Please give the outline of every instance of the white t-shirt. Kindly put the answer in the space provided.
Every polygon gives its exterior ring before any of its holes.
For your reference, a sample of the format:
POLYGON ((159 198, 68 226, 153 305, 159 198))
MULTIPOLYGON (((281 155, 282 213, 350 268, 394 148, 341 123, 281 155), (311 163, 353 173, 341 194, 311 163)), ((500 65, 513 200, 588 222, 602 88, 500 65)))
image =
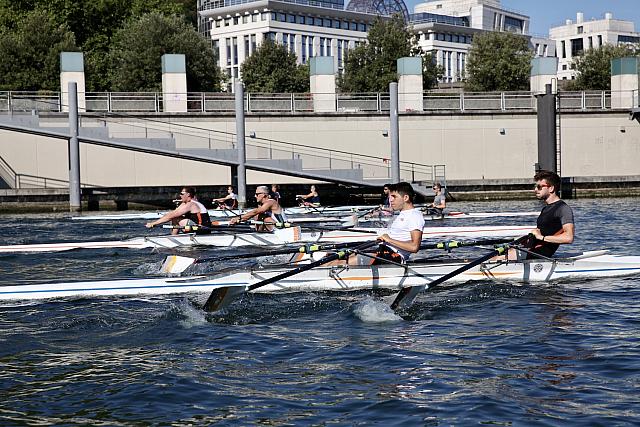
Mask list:
MULTIPOLYGON (((405 242, 411 242, 411 231, 416 230, 423 230, 425 222, 423 214, 419 209, 415 208, 413 209, 401 211, 388 228, 386 232, 392 239, 405 242)), ((410 254, 409 252, 396 248, 407 260, 410 254)))

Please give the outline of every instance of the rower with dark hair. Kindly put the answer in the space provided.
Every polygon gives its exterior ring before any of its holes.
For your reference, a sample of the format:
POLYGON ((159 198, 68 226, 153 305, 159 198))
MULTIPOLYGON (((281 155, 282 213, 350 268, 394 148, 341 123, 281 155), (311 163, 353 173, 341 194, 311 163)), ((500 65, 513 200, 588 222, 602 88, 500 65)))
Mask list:
POLYGON ((444 216, 444 210, 446 207, 446 198, 442 191, 442 187, 440 183, 434 183, 432 188, 435 193, 434 201, 427 207, 426 212, 428 214, 440 216, 444 216))
POLYGON ((237 209, 238 205, 237 196, 234 192, 234 188, 231 186, 227 186, 227 195, 221 198, 213 199, 213 202, 217 203, 217 209, 237 209))
POLYGON ((556 251, 560 244, 569 244, 573 243, 575 229, 573 212, 570 206, 560 199, 558 193, 561 187, 561 179, 556 173, 549 171, 540 171, 535 174, 534 179, 536 183, 534 187, 535 194, 538 199, 544 201, 545 205, 542 210, 537 220, 537 228, 531 231, 536 240, 530 243, 530 251, 534 253, 547 257, 551 257, 556 251))
POLYGON ((205 228, 198 228, 195 230, 196 234, 206 234, 210 233, 211 221, 207 210, 205 206, 197 200, 195 187, 183 187, 180 193, 180 205, 174 210, 165 214, 160 218, 154 221, 146 223, 146 228, 151 228, 169 221, 173 224, 184 228, 174 228, 171 234, 176 234, 187 231, 191 226, 201 226, 205 228))
MULTIPOLYGON (((407 261, 412 253, 418 252, 422 239, 423 230, 425 221, 422 212, 413 206, 413 201, 415 193, 410 183, 405 182, 389 185, 389 200, 391 208, 395 211, 399 211, 399 214, 387 229, 385 233, 377 238, 382 242, 376 254, 376 257, 403 263, 407 261)), ((380 261, 374 259, 374 264, 380 261)))

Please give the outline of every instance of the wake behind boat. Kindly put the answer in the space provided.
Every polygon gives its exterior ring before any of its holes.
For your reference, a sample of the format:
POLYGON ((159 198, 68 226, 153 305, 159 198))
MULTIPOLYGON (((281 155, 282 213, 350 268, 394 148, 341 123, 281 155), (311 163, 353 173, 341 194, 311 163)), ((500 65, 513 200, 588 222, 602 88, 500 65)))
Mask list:
MULTIPOLYGON (((232 233, 230 228, 214 234, 198 235, 191 233, 176 235, 150 236, 139 237, 118 241, 73 242, 60 242, 11 245, 0 246, 0 254, 15 253, 58 252, 76 249, 93 249, 116 248, 142 249, 147 248, 175 248, 199 246, 233 247, 244 246, 272 246, 300 242, 345 243, 372 240, 385 229, 379 228, 353 228, 346 230, 314 231, 302 231, 298 226, 284 229, 277 229, 272 233, 232 233)), ((463 238, 492 237, 516 237, 528 233, 534 226, 480 226, 458 227, 425 227, 423 231, 423 240, 431 238, 446 238, 450 237, 463 238)))
MULTIPOLYGON (((113 296, 152 295, 191 293, 208 293, 217 288, 231 287, 243 290, 254 284, 287 271, 290 268, 276 267, 237 272, 206 277, 202 276, 187 278, 155 278, 36 284, 28 285, 0 286, 0 300, 28 300, 54 298, 113 296)), ((259 288, 254 292, 273 293, 309 291, 346 291, 380 289, 398 290, 404 287, 425 285, 465 265, 467 261, 444 260, 436 262, 413 262, 408 264, 407 268, 395 265, 318 267, 291 278, 278 281, 259 288)), ((621 276, 640 274, 640 256, 620 256, 608 254, 604 251, 591 251, 577 256, 551 259, 539 259, 520 261, 491 261, 483 263, 450 279, 451 283, 482 280, 526 282, 546 282, 565 279, 579 279, 621 276)))

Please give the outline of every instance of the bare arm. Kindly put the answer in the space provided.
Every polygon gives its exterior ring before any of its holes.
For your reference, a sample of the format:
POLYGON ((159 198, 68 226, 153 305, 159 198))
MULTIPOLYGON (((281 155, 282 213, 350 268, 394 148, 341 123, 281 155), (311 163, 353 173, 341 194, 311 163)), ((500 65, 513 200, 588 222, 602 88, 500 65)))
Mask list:
POLYGON ((417 253, 421 245, 423 230, 413 230, 410 232, 411 236, 411 241, 404 241, 406 242, 396 240, 389 237, 388 234, 384 234, 378 237, 378 239, 390 244, 396 248, 404 250, 413 253, 417 253))
POLYGON ((569 244, 573 243, 574 239, 574 235, 575 227, 573 223, 567 223, 562 226, 562 230, 558 233, 554 235, 543 236, 538 228, 534 229, 532 233, 536 238, 538 240, 543 240, 544 237, 544 242, 559 244, 569 244))
POLYGON ((239 217, 232 218, 230 221, 231 224, 234 224, 240 222, 246 221, 261 213, 268 211, 275 202, 274 200, 267 200, 261 205, 257 208, 245 213, 239 217))
POLYGON ((146 228, 151 228, 157 225, 159 225, 172 220, 173 219, 180 217, 188 213, 190 209, 190 203, 183 203, 173 211, 167 213, 160 218, 154 221, 146 223, 146 228))

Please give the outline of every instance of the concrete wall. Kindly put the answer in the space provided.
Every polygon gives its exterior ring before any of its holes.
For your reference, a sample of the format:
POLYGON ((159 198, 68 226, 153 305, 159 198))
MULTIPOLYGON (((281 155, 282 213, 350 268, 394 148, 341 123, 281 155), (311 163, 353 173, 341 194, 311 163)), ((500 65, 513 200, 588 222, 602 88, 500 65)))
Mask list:
MULTIPOLYGON (((531 178, 537 158, 537 123, 535 114, 457 115, 416 115, 400 116, 400 160, 424 164, 445 164, 447 180, 531 178)), ((563 176, 630 176, 640 174, 640 124, 629 120, 627 113, 563 113, 562 118, 562 159, 561 170, 563 176)), ((285 116, 277 115, 247 116, 247 135, 254 131, 258 137, 307 145, 311 147, 340 150, 382 157, 390 157, 390 140, 382 135, 389 127, 388 117, 373 115, 330 115, 285 116)), ((83 183, 106 186, 144 186, 193 184, 224 185, 230 181, 229 168, 81 144, 81 178, 83 183)), ((68 175, 66 142, 29 135, 0 131, 0 154, 17 172, 66 180, 68 175)), ((177 124, 181 122, 190 126, 232 133, 236 131, 233 117, 181 116, 154 118, 172 123, 177 149, 192 148, 207 148, 209 143, 205 138, 181 137, 177 124)), ((248 171, 248 184, 269 182, 284 183, 307 182, 305 180, 248 171)), ((119 136, 124 136, 126 127, 122 125, 119 136)), ((222 139, 221 145, 229 144, 222 139)))

